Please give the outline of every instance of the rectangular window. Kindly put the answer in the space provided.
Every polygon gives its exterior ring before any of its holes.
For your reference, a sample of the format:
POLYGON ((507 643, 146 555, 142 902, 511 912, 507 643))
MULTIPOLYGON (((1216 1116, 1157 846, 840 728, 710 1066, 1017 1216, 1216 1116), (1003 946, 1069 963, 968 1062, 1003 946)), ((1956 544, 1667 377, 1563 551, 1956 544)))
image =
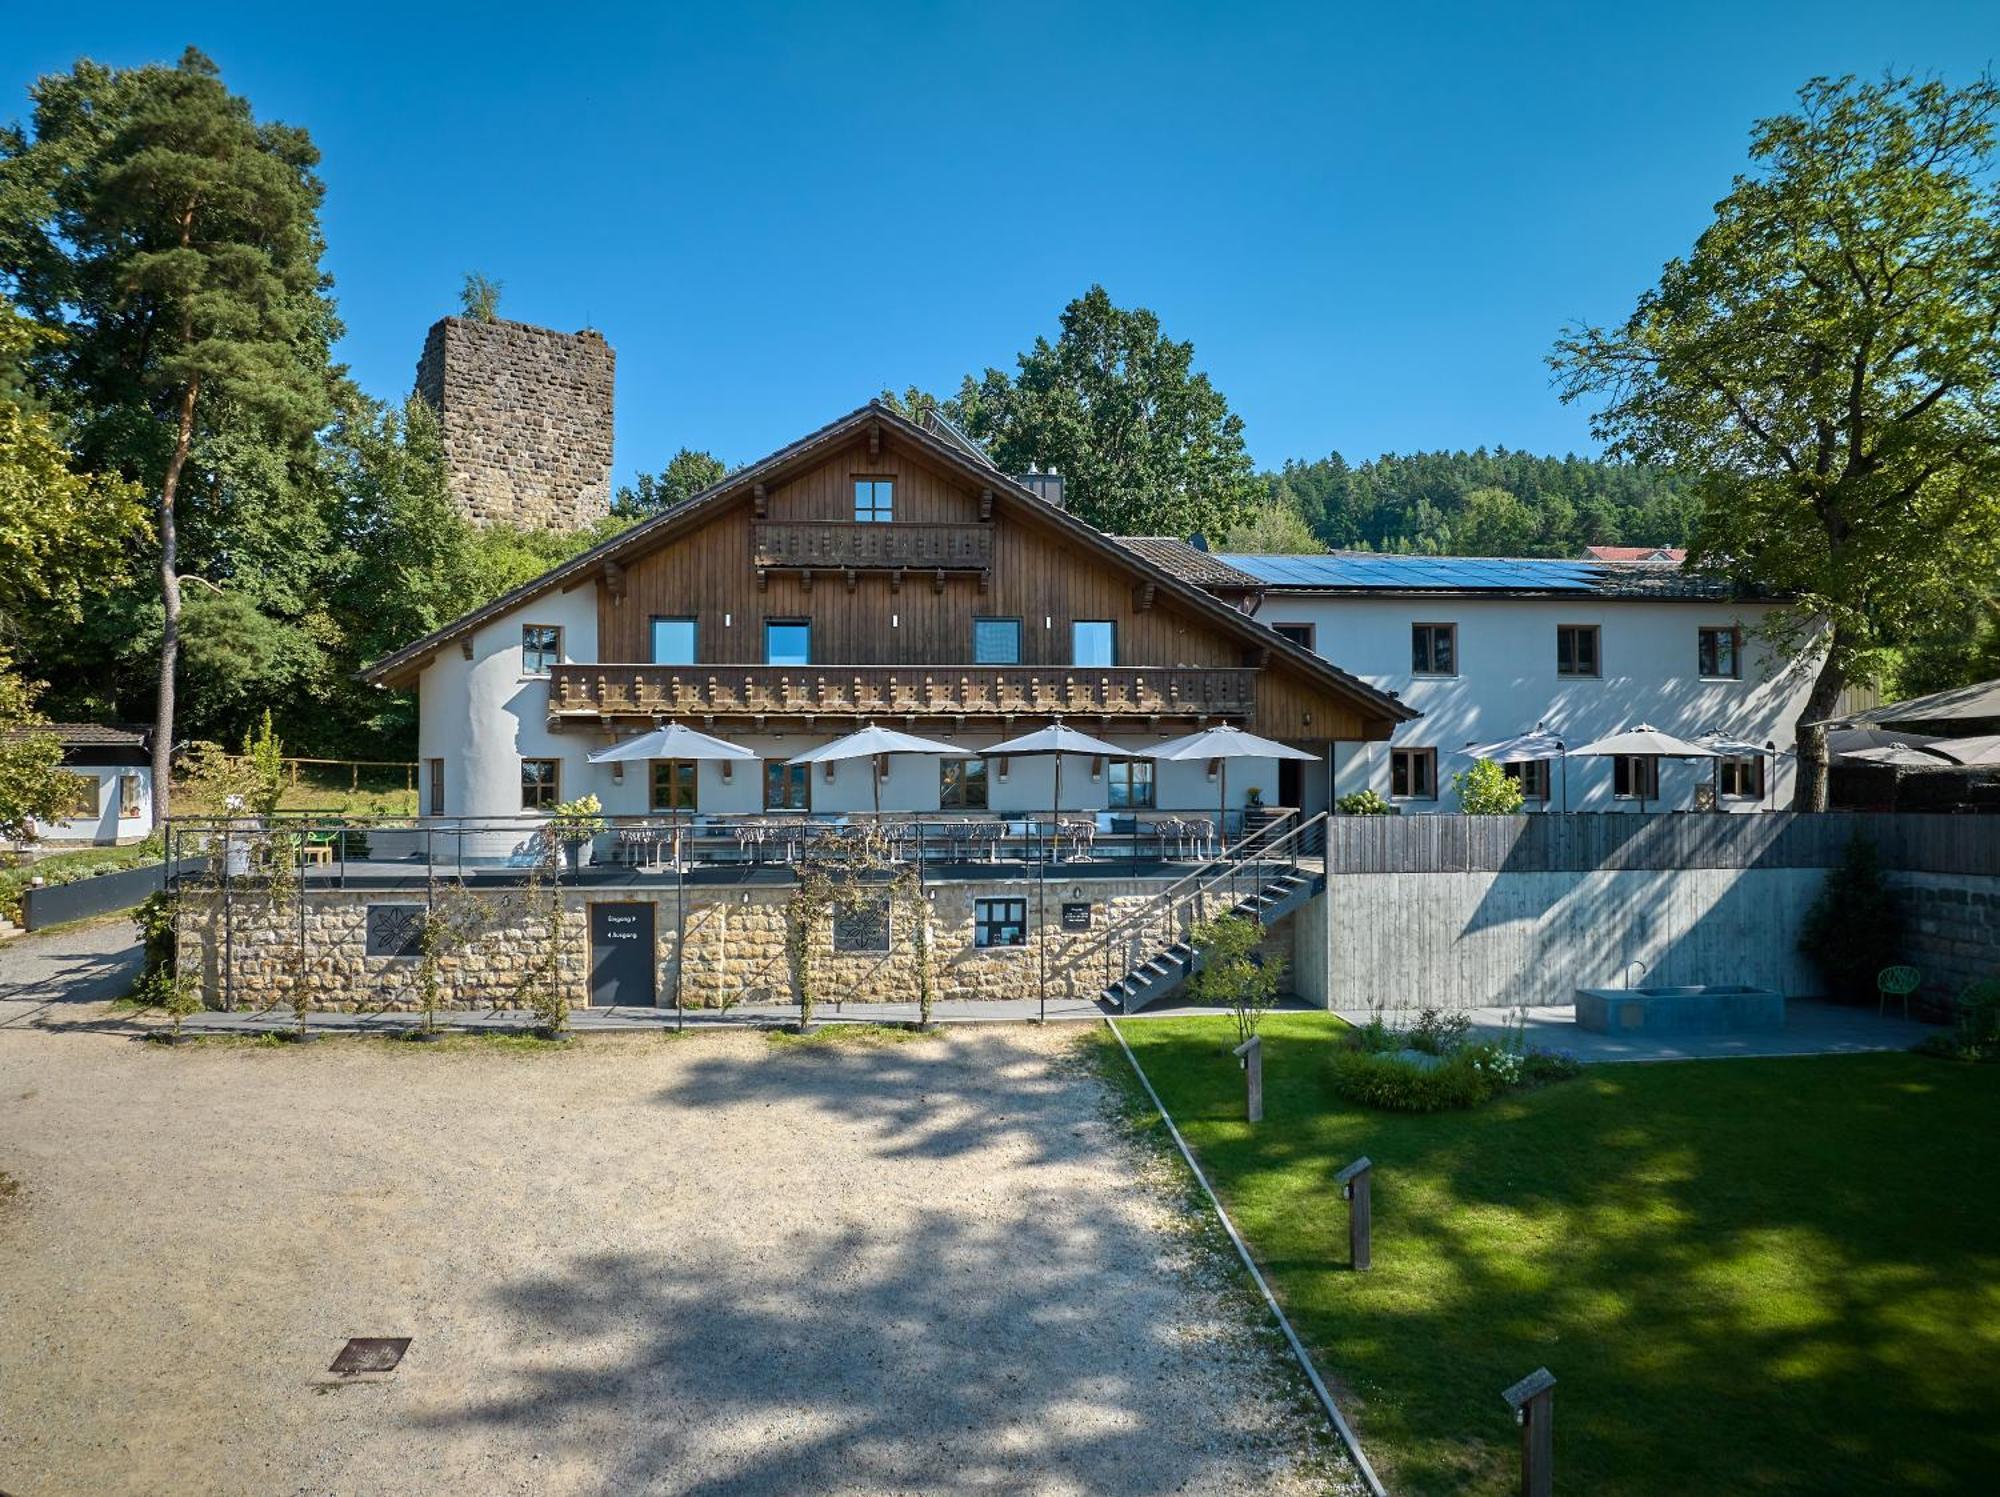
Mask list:
POLYGON ((973 621, 973 663, 985 665, 1016 665, 1021 663, 1021 622, 1019 618, 976 617, 973 621))
POLYGON ((650 809, 655 812, 692 811, 697 810, 698 782, 698 765, 693 761, 651 760, 651 788, 650 809))
POLYGON ((1502 774, 1520 784, 1525 801, 1546 802, 1550 799, 1550 763, 1545 760, 1502 764, 1502 774))
POLYGON ((940 807, 947 809, 985 809, 988 805, 987 765, 984 758, 941 760, 940 807))
POLYGON ((1736 627, 1701 627, 1698 631, 1698 675, 1706 679, 1741 679, 1741 633, 1736 627))
POLYGON ((867 953, 887 953, 891 945, 890 906, 888 899, 873 899, 851 908, 836 906, 832 918, 832 947, 835 952, 867 953))
POLYGON ((558 626, 528 624, 522 628, 522 671, 524 675, 543 676, 550 674, 552 667, 562 661, 562 629, 558 626))
POLYGON ((1398 798, 1428 800, 1436 798, 1436 750, 1432 748, 1399 748, 1391 750, 1391 782, 1392 796, 1398 798))
POLYGON ((1765 764, 1762 756, 1749 755, 1745 756, 1730 756, 1720 759, 1717 766, 1720 794, 1723 799, 1761 799, 1765 793, 1765 764))
POLYGON ((369 957, 396 958, 418 958, 422 957, 425 908, 422 904, 368 904, 365 917, 365 955, 369 957))
POLYGON ((1621 799, 1653 800, 1658 798, 1658 759, 1652 756, 1638 755, 1634 756, 1621 756, 1614 759, 1614 797, 1621 799))
POLYGON ((765 761, 764 807, 768 810, 792 810, 801 811, 809 809, 810 765, 791 765, 781 760, 765 761))
POLYGON ((652 617, 651 622, 651 662, 663 665, 692 665, 697 662, 697 621, 691 617, 652 617))
POLYGON ((1073 664, 1082 667, 1113 667, 1115 663, 1115 631, 1113 622, 1106 620, 1079 620, 1073 622, 1073 664))
POLYGON ((1593 678, 1601 674, 1599 626, 1558 625, 1557 630, 1557 671, 1559 676, 1593 678))
POLYGON ((552 758, 522 759, 521 776, 521 805, 523 810, 539 810, 555 805, 560 799, 560 761, 552 758))
POLYGON ((1150 808, 1155 805, 1154 760, 1134 758, 1110 760, 1106 768, 1108 783, 1108 806, 1115 809, 1150 808))
POLYGON ((428 780, 429 814, 433 816, 443 816, 445 812, 444 760, 440 757, 427 760, 428 780))
POLYGON ((1456 625, 1448 623, 1420 623, 1412 625, 1412 669, 1416 675, 1453 676, 1457 675, 1456 654, 1456 625))
POLYGON ((1021 898, 979 898, 974 901, 974 943, 977 948, 1000 947, 1020 947, 1026 944, 1026 900, 1021 898))
POLYGON ((1293 642, 1309 650, 1315 649, 1315 625, 1311 623, 1277 623, 1272 626, 1275 632, 1293 642))
POLYGON ((127 773, 120 776, 120 817, 125 820, 143 815, 143 802, 142 781, 140 775, 127 773))
POLYGON ((887 477, 858 477, 853 480, 854 518, 857 523, 887 523, 894 519, 894 480, 887 477))
POLYGON ((765 664, 784 666, 803 666, 811 663, 811 620, 787 619, 768 619, 765 624, 765 664))
POLYGON ((63 776, 67 783, 65 787, 69 805, 64 819, 94 819, 99 816, 101 807, 101 782, 94 776, 70 773, 63 776))

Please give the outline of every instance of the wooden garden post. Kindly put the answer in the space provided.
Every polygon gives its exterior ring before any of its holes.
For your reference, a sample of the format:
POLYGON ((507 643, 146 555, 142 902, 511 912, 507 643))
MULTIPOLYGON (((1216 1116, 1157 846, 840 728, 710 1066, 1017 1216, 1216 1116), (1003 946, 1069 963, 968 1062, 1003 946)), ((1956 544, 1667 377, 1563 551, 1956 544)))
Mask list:
POLYGON ((1254 1123, 1263 1121, 1263 1093, 1260 1037, 1253 1035, 1232 1052, 1240 1060, 1246 1073, 1247 1089, 1247 1120, 1254 1123))
POLYGON ((1502 1393, 1521 1427, 1521 1478, 1519 1490, 1523 1497, 1552 1497, 1552 1420, 1553 1390, 1557 1379, 1543 1366, 1502 1393))
POLYGON ((1372 1267, 1372 1202, 1371 1197, 1372 1161, 1366 1156, 1362 1156, 1338 1172, 1335 1179, 1348 1203, 1350 1266, 1353 1271, 1366 1271, 1372 1267))

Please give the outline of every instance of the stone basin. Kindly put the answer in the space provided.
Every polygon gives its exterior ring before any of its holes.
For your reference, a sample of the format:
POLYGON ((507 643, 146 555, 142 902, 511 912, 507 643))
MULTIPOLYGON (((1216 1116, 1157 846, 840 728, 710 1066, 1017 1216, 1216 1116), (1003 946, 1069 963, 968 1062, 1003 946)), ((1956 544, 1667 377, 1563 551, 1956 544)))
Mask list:
POLYGON ((1779 992, 1742 985, 1719 984, 1694 986, 1661 986, 1627 989, 1601 988, 1577 989, 1575 998, 1578 1027, 1595 1033, 1710 1034, 1776 1031, 1784 1028, 1785 1000, 1779 992))

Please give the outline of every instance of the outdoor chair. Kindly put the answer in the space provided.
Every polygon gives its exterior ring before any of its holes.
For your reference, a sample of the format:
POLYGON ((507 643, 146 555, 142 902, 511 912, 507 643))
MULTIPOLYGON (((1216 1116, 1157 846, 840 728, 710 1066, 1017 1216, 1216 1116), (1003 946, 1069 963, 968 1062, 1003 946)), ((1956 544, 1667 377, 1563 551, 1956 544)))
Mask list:
POLYGON ((1921 974, 1918 968, 1906 965, 1893 965, 1880 971, 1877 978, 1878 1000, 1878 1017, 1886 1012, 1886 1004, 1890 997, 1900 997, 1904 1017, 1909 1018, 1909 998, 1920 986, 1921 974))

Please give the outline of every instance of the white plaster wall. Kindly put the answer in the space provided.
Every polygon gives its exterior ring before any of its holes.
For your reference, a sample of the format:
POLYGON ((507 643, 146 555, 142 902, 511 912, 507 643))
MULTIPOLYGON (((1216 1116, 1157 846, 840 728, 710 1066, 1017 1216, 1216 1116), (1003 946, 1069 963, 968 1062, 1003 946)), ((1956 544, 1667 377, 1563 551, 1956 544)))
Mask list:
MULTIPOLYGON (((1308 597, 1272 593, 1257 614, 1266 624, 1313 623, 1317 652, 1372 685, 1394 693, 1425 716, 1397 728, 1392 745, 1438 749, 1439 799, 1401 803, 1407 813, 1456 810, 1449 779, 1473 762, 1463 749, 1532 730, 1539 722, 1576 744, 1645 722, 1687 738, 1711 728, 1788 751, 1816 661, 1775 655, 1753 633, 1770 606, 1605 599, 1527 599, 1308 597), (1696 673, 1697 628, 1734 625, 1746 631, 1744 672, 1741 681, 1703 680, 1696 673), (1420 622, 1457 624, 1458 675, 1448 678, 1417 677, 1410 672, 1411 625, 1420 622), (1556 625, 1596 625, 1600 630, 1600 678, 1582 679, 1556 675, 1556 625)), ((1342 743, 1336 747, 1336 794, 1372 788, 1386 798, 1390 790, 1389 744, 1342 743)), ((1611 760, 1570 759, 1568 766, 1570 810, 1638 810, 1638 803, 1614 799, 1611 760)), ((1660 764, 1661 797, 1649 809, 1686 808, 1713 770, 1703 762, 1666 760, 1660 764)), ((1745 811, 1789 803, 1795 762, 1784 754, 1768 761, 1768 796, 1763 803, 1725 801, 1724 809, 1745 811)), ((1562 765, 1551 764, 1551 801, 1527 809, 1562 809, 1562 765)))
POLYGON ((143 839, 151 832, 151 767, 140 765, 64 765, 64 772, 97 780, 99 813, 95 818, 71 818, 39 825, 40 836, 47 842, 109 844, 143 839), (136 775, 141 783, 137 814, 121 818, 120 776, 136 775))

